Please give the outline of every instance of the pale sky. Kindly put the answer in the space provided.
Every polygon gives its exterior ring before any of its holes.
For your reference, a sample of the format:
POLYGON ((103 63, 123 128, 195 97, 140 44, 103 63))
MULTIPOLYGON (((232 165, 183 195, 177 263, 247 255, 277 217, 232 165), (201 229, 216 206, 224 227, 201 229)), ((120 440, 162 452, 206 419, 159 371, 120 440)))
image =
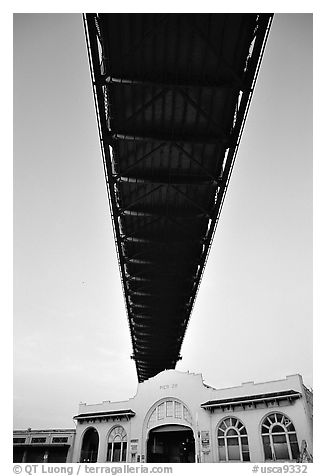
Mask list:
MULTIPOLYGON (((132 349, 114 242, 98 136, 81 14, 16 14, 14 18, 14 428, 48 428, 73 427, 72 415, 77 414, 79 401, 94 403, 104 400, 124 400, 134 396, 137 386, 135 363, 130 359, 132 349)), ((258 382, 282 378, 292 373, 301 373, 307 385, 312 386, 312 14, 281 14, 275 16, 232 176, 206 269, 181 351, 182 358, 176 370, 202 373, 205 382, 217 388, 238 385, 247 380, 258 382)))

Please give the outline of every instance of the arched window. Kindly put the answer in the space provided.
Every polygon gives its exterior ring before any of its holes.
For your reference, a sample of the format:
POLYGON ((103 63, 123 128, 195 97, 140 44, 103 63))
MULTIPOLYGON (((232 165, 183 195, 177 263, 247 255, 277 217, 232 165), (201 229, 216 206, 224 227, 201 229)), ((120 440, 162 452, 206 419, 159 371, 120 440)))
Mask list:
POLYGON ((84 434, 83 439, 80 458, 81 463, 91 462, 92 463, 97 462, 98 448, 99 442, 99 438, 97 430, 94 427, 88 428, 84 434))
POLYGON ((261 430, 264 450, 265 460, 296 460, 299 456, 299 448, 295 428, 290 419, 281 413, 274 413, 267 416, 263 421, 261 430))
POLYGON ((170 421, 175 419, 182 420, 192 426, 192 418, 189 410, 186 405, 181 402, 174 399, 166 399, 162 401, 159 401, 151 411, 149 415, 147 423, 147 427, 149 428, 158 424, 162 424, 164 419, 170 421))
POLYGON ((116 426, 111 430, 109 436, 108 441, 107 462, 126 462, 127 450, 127 434, 125 430, 122 426, 116 426))
POLYGON ((250 461, 250 457, 246 427, 236 418, 227 417, 219 424, 217 433, 219 460, 222 461, 250 461))

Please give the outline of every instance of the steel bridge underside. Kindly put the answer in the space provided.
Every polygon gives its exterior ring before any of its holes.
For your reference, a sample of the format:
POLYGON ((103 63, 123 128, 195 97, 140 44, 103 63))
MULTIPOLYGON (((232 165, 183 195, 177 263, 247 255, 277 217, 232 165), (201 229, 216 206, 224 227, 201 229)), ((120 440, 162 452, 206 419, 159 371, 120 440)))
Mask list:
POLYGON ((119 263, 137 373, 140 382, 153 376, 165 369, 175 368, 210 248, 225 196, 272 19, 272 14, 85 14, 84 19, 100 138, 119 263))

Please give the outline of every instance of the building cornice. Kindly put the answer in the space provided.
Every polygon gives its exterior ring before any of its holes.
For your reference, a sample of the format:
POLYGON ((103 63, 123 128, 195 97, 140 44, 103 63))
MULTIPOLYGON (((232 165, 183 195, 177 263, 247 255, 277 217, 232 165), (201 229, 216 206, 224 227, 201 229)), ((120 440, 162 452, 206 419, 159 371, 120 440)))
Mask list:
POLYGON ((201 408, 213 411, 216 409, 227 410, 232 410, 236 407, 240 407, 240 409, 244 410, 252 408, 256 408, 257 404, 265 404, 266 407, 270 406, 270 403, 278 404, 282 401, 287 401, 290 405, 296 400, 302 397, 301 393, 293 390, 287 390, 289 391, 274 392, 254 395, 234 397, 232 398, 211 400, 201 404, 201 408))
POLYGON ((73 419, 82 422, 89 422, 114 420, 120 421, 124 419, 130 420, 130 418, 135 416, 135 412, 130 409, 126 410, 121 410, 101 412, 85 413, 80 414, 73 417, 73 419))

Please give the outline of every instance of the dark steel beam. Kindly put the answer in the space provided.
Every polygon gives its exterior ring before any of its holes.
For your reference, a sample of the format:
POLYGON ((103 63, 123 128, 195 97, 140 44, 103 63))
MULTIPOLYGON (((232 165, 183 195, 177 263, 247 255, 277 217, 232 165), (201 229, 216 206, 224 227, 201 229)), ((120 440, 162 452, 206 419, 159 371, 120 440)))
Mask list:
POLYGON ((150 265, 155 265, 156 262, 152 260, 148 260, 136 258, 126 258, 125 262, 128 264, 128 263, 133 264, 150 265))
POLYGON ((209 176, 214 180, 216 180, 216 179, 204 165, 191 154, 183 148, 180 144, 176 143, 175 143, 172 145, 180 151, 181 151, 183 155, 185 155, 189 160, 197 165, 209 176))
POLYGON ((187 102, 191 104, 198 112, 201 116, 205 117, 205 118, 208 122, 208 124, 212 124, 214 126, 214 130, 217 132, 220 137, 227 137, 228 135, 213 119, 211 115, 210 115, 201 107, 199 103, 192 99, 186 91, 185 92, 183 88, 178 88, 178 92, 183 95, 183 96, 187 102))
POLYGON ((161 174, 145 177, 130 176, 115 174, 111 179, 116 183, 125 182, 129 183, 152 184, 156 184, 156 183, 164 185, 176 184, 197 185, 205 185, 209 184, 216 185, 222 185, 222 180, 219 178, 213 178, 210 176, 201 176, 197 175, 193 176, 188 175, 175 175, 171 174, 167 175, 161 174))
POLYGON ((108 132, 104 138, 110 145, 114 145, 114 141, 120 140, 131 141, 156 142, 177 143, 206 144, 228 144, 229 138, 229 134, 219 134, 215 137, 209 136, 196 136, 195 134, 190 136, 165 136, 167 137, 152 135, 150 136, 134 135, 130 133, 112 131, 108 131, 108 132))
MULTIPOLYGON (((162 209, 157 208, 156 211, 152 212, 139 210, 130 210, 126 209, 119 211, 119 214, 123 216, 141 217, 158 218, 164 217, 166 214, 166 209, 162 209)), ((190 219, 192 220, 205 217, 206 215, 203 213, 188 213, 184 212, 184 213, 181 212, 177 213, 177 212, 173 210, 173 214, 176 218, 181 219, 190 219)))
POLYGON ((99 80, 99 84, 102 85, 118 84, 134 86, 157 87, 165 88, 169 90, 179 88, 203 88, 226 89, 244 90, 245 86, 239 78, 234 78, 226 80, 224 79, 217 80, 214 78, 203 77, 176 78, 170 81, 167 81, 161 78, 129 78, 115 77, 103 74, 99 80))
MULTIPOLYGON (((156 244, 170 246, 168 247, 175 245, 185 245, 188 243, 192 243, 203 244, 205 243, 205 239, 201 238, 191 238, 179 240, 173 240, 173 242, 170 238, 168 241, 162 241, 153 237, 149 238, 140 237, 134 236, 128 236, 124 235, 120 238, 122 242, 138 243, 145 244, 156 244)), ((181 226, 183 226, 177 223, 175 223, 181 226)))
MULTIPOLYGON (((161 184, 153 189, 138 197, 131 203, 130 203, 122 209, 122 212, 120 207, 119 211, 120 209, 120 214, 125 210, 129 209, 133 206, 137 204, 141 200, 147 197, 153 193, 158 190, 163 186, 161 184)), ((111 182, 112 183, 113 183, 112 179, 111 182)))
POLYGON ((145 159, 149 157, 154 153, 158 151, 159 149, 165 145, 165 142, 161 143, 157 146, 147 153, 143 155, 130 165, 125 169, 124 168, 124 173, 125 173, 132 169, 140 163, 144 161, 145 159))
MULTIPOLYGON (((194 20, 196 34, 192 33, 186 52, 190 55, 195 43, 204 40, 205 44, 198 74, 202 71, 202 78, 193 84, 183 84, 183 79, 175 80, 170 73, 161 78, 143 77, 141 60, 137 72, 138 77, 117 78, 110 68, 105 31, 97 25, 94 14, 89 14, 84 17, 87 24, 86 34, 105 173, 110 197, 110 204, 133 349, 137 358, 136 365, 139 381, 143 380, 166 368, 174 368, 179 351, 205 266, 229 181, 270 26, 272 15, 260 14, 253 16, 254 27, 249 34, 256 36, 254 45, 249 50, 246 64, 241 74, 222 57, 223 30, 212 40, 209 23, 206 30, 194 20), (221 120, 222 129, 218 131, 220 120, 214 124, 213 107, 202 101, 202 88, 209 86, 205 73, 205 59, 210 49, 215 55, 219 65, 214 83, 217 88, 220 76, 225 75, 227 86, 243 92, 241 99, 226 102, 228 110, 221 113, 223 117, 235 117, 231 133, 225 134, 224 129, 230 129, 225 121, 221 120), (201 255, 194 251, 196 269, 190 265, 183 274, 174 275, 168 264, 164 275, 147 246, 186 247, 192 244, 202 246, 201 255), (190 176, 183 175, 181 183, 198 185, 204 180, 207 187, 178 189, 175 182, 166 170, 166 162, 170 171, 173 160, 178 160, 183 173, 198 171, 203 175, 189 183, 190 176), (191 107, 196 109, 196 119, 191 125, 195 131, 199 130, 199 115, 204 116, 207 121, 206 136, 181 132, 176 136, 177 131, 188 131, 186 120, 191 107), (132 88, 122 88, 120 84, 141 85, 136 91, 142 104, 131 99, 131 107, 120 116, 117 106, 119 100, 126 101, 125 93, 132 94, 132 88), (155 176, 155 163, 147 161, 145 169, 153 171, 150 176, 146 176, 141 167, 134 168, 155 153, 156 157, 164 156, 165 174, 155 176), (204 144, 220 144, 215 162, 209 157, 209 167, 205 167, 205 160, 197 160, 199 150, 208 151, 204 144), (170 131, 162 132, 154 125, 149 133, 147 119, 159 119, 158 108, 164 120, 169 113, 170 131), (175 210, 187 207, 195 211, 193 217, 210 218, 207 222, 190 222, 192 227, 183 225, 185 216, 175 210), (179 294, 173 295, 173 288, 184 288, 190 282, 188 295, 180 295, 187 303, 181 312, 179 302, 179 294), (224 166, 222 182, 213 175, 219 174, 220 160, 224 145, 229 149, 224 166), (215 199, 213 209, 206 210, 201 194, 202 190, 215 199), (159 203, 166 197, 166 210, 150 209, 146 211, 143 199, 149 205, 159 203), (165 185, 169 185, 168 194, 155 194, 155 201, 147 198, 165 185), (140 141, 139 147, 124 147, 118 141, 140 141), (103 35, 103 57, 99 58, 100 49, 96 37, 103 35), (176 99, 179 99, 178 91, 182 94, 181 111, 176 112, 176 99), (115 117, 125 121, 122 127, 115 129, 115 117), (183 147, 183 143, 202 145, 193 153, 194 148, 183 147), (191 207, 173 193, 173 188, 190 203, 191 207), (140 185, 135 187, 119 185, 124 181, 140 185), (154 298, 153 306, 144 306, 150 297, 154 298), (178 242, 172 238, 182 235, 185 239, 178 242), (166 299, 166 306, 157 306, 162 299, 166 299), (140 256, 139 251, 146 248, 146 255, 140 256), (141 209, 139 213, 131 208, 138 205, 141 209), (144 141, 151 141, 153 146, 143 145, 144 141), (151 334, 150 328, 163 331, 151 334), (165 327, 170 330, 176 329, 170 334, 164 331, 165 327), (123 201, 134 201, 125 207, 123 201), (176 121, 183 121, 183 126, 176 125, 176 121), (140 219, 128 220, 129 215, 140 219), (147 184, 160 183, 150 188, 147 184), (196 239, 187 237, 201 234, 196 239), (178 226, 182 233, 168 221, 178 226), (173 88, 173 94, 165 94, 173 88), (158 364, 155 358, 163 358, 158 364), (108 76, 102 77, 104 69, 108 76), (179 149, 177 155, 172 149, 179 149), (140 301, 138 305, 131 298, 140 301), (136 121, 131 127, 132 118, 136 121)), ((180 16, 178 17, 173 43, 175 48, 175 72, 178 66, 180 16)), ((228 97, 235 99, 236 93, 227 91, 228 97)), ((243 30, 235 37, 239 45, 243 30)), ((156 26, 148 34, 147 39, 155 32, 156 26)), ((145 35, 139 43, 144 46, 145 35)), ((189 76, 189 82, 193 82, 193 77, 189 76)), ((162 255, 160 248, 156 253, 162 255)), ((164 255, 169 263, 168 255, 164 255)))
POLYGON ((174 189, 188 201, 203 213, 205 213, 208 218, 210 218, 211 214, 212 213, 206 210, 192 199, 185 193, 180 190, 180 189, 173 185, 170 186, 174 189))

